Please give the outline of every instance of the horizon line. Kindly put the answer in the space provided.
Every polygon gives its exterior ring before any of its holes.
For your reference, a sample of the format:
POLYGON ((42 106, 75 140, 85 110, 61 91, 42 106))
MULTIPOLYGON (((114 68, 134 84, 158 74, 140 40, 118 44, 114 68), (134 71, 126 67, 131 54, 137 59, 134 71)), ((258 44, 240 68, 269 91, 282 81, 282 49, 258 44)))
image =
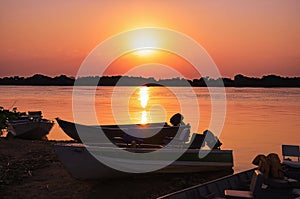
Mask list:
MULTIPOLYGON (((116 74, 112 75, 105 75, 101 76, 97 75, 91 76, 84 76, 76 77, 79 78, 98 77, 122 77, 141 78, 149 79, 151 78, 155 79, 157 81, 161 80, 180 79, 192 80, 197 79, 206 78, 215 79, 215 80, 219 78, 226 79, 234 79, 236 76, 241 75, 248 78, 261 78, 269 76, 277 76, 283 78, 300 78, 300 76, 284 76, 277 74, 271 73, 259 76, 249 76, 244 74, 238 73, 232 77, 221 76, 217 78, 215 78, 207 76, 203 76, 196 78, 179 77, 160 78, 152 77, 136 76, 132 76, 116 74)), ((53 78, 64 76, 69 77, 67 78, 72 78, 76 79, 76 78, 75 76, 63 74, 53 75, 48 75, 40 73, 34 73, 36 74, 25 76, 14 75, 10 76, 0 76, 1 79, 6 78, 13 78, 17 77, 22 78, 28 78, 33 77, 37 75, 53 78)))

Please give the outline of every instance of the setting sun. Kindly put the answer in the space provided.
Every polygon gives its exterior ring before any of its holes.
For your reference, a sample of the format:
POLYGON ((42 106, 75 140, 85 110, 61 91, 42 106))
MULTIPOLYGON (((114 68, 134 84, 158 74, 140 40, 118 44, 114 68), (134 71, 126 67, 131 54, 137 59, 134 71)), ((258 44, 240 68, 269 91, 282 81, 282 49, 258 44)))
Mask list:
POLYGON ((129 40, 126 41, 131 43, 130 44, 129 46, 133 49, 140 50, 146 50, 146 48, 154 48, 158 46, 159 46, 160 40, 161 39, 163 35, 157 34, 159 33, 155 33, 152 31, 147 30, 149 29, 142 29, 141 31, 135 32, 132 36, 131 34, 131 38, 125 38, 129 40))
POLYGON ((138 50, 134 52, 134 54, 139 56, 142 57, 151 56, 155 54, 156 53, 155 50, 151 49, 141 49, 143 50, 138 50))

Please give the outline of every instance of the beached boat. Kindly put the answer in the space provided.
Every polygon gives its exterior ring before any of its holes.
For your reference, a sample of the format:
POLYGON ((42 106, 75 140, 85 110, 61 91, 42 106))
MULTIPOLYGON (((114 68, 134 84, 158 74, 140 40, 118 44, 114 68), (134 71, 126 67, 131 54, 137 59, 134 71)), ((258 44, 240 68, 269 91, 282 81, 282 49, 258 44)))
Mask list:
POLYGON ((46 136, 50 131, 54 124, 54 122, 50 120, 42 118, 42 112, 40 111, 36 111, 30 112, 29 110, 28 114, 22 115, 17 119, 15 120, 11 120, 7 121, 7 129, 8 133, 7 136, 12 136, 17 138, 28 139, 42 139, 46 138, 46 136))
POLYGON ((249 198, 272 199, 292 199, 300 197, 299 181, 292 179, 285 179, 284 182, 277 180, 274 181, 273 186, 264 184, 264 180, 262 175, 256 168, 248 170, 242 172, 220 178, 220 179, 215 180, 188 188, 172 193, 166 195, 156 199, 205 199, 212 198, 210 199, 233 198, 249 198), (285 186, 281 186, 282 183, 285 186))
POLYGON ((186 128, 190 130, 190 125, 173 126, 169 126, 166 122, 160 123, 138 124, 109 125, 87 125, 79 124, 63 120, 59 118, 55 118, 57 122, 61 128, 68 136, 77 141, 82 142, 82 137, 79 136, 78 131, 83 132, 84 138, 92 140, 97 140, 97 135, 100 132, 104 132, 106 136, 110 141, 115 142, 121 142, 130 143, 134 141, 145 144, 155 144, 162 145, 168 143, 167 138, 173 137, 179 132, 186 128), (125 132, 135 133, 136 137, 132 136, 125 132), (147 136, 152 135, 154 136, 147 136))
MULTIPOLYGON (((131 157, 122 158, 119 154, 120 150, 126 150, 135 153, 148 153, 160 149, 156 146, 146 145, 142 145, 138 148, 120 147, 86 146, 79 143, 72 143, 68 144, 55 144, 55 150, 59 159, 70 173, 76 178, 81 179, 101 179, 119 177, 133 174, 131 173, 122 172, 109 167, 95 158, 89 151, 93 150, 93 154, 98 152, 101 153, 102 158, 106 158, 110 160, 124 164, 129 167, 140 165, 147 166, 165 164, 164 158, 168 157, 177 151, 174 149, 165 149, 162 156, 158 160, 154 153, 152 158, 141 159, 129 158, 131 157)), ((175 161, 166 167, 154 172, 157 173, 189 173, 213 171, 232 170, 233 164, 232 150, 219 150, 215 149, 209 152, 207 156, 199 159, 199 149, 189 149, 175 161)))
MULTIPOLYGON (((300 155, 300 150, 298 145, 290 145, 282 144, 282 151, 283 161, 281 166, 284 176, 281 178, 276 178, 267 173, 268 178, 258 170, 260 167, 248 170, 221 178, 213 181, 198 185, 159 197, 158 199, 187 199, 228 198, 246 198, 277 199, 291 199, 300 198, 300 171, 299 167, 300 155), (294 160, 290 159, 294 157, 294 160)), ((275 170, 273 166, 273 172, 279 172, 275 170)), ((252 163, 259 159, 255 158, 252 163)))
POLYGON ((225 189, 234 188, 238 189, 239 188, 246 187, 250 183, 251 177, 253 174, 254 169, 250 169, 233 175, 226 176, 222 178, 198 185, 185 189, 174 192, 158 198, 159 199, 200 199, 215 198, 219 197, 221 198, 225 197, 224 192, 225 189))

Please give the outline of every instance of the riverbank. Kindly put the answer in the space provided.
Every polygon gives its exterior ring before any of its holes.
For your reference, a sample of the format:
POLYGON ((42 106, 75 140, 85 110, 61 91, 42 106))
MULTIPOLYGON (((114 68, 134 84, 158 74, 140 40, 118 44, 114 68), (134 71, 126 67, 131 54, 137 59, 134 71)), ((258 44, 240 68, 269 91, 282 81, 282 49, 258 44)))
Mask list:
POLYGON ((215 179, 227 174, 223 172, 210 174, 205 173, 172 175, 152 174, 142 175, 119 179, 91 181, 81 181, 74 178, 66 171, 63 165, 59 162, 53 149, 53 145, 62 141, 35 141, 15 139, 10 139, 0 138, 0 192, 3 198, 82 198, 125 198, 153 198, 187 187, 215 179))

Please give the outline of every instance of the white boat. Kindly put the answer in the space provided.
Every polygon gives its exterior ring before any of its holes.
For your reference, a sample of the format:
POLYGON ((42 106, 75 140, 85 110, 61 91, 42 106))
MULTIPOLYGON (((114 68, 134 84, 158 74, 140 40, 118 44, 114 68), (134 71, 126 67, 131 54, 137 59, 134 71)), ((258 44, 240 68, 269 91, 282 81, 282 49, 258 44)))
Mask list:
POLYGON ((7 121, 7 127, 8 135, 6 136, 12 136, 17 138, 28 139, 42 139, 46 138, 46 135, 50 132, 55 122, 47 119, 43 119, 41 111, 29 111, 28 114, 20 116, 19 119, 15 120, 11 120, 7 121))
MULTIPOLYGON (((93 154, 99 152, 105 160, 121 163, 131 168, 132 165, 136 166, 139 165, 147 166, 156 165, 161 165, 165 164, 167 160, 164 160, 164 156, 167 159, 176 149, 169 149, 164 150, 162 157, 158 158, 155 155, 150 158, 141 159, 129 158, 122 158, 119 154, 120 150, 125 150, 134 153, 148 153, 159 149, 158 147, 149 145, 142 145, 138 148, 120 147, 86 146, 79 143, 62 143, 54 146, 59 159, 72 176, 79 179, 100 179, 120 177, 128 175, 132 175, 132 173, 128 173, 116 170, 97 160, 89 151, 93 150, 93 154), (86 147, 89 147, 88 151, 86 147)), ((183 173, 206 172, 211 171, 232 170, 233 164, 232 150, 222 150, 214 149, 209 152, 208 155, 203 158, 198 157, 199 149, 189 149, 175 161, 166 167, 165 167, 154 172, 157 173, 183 173)))

